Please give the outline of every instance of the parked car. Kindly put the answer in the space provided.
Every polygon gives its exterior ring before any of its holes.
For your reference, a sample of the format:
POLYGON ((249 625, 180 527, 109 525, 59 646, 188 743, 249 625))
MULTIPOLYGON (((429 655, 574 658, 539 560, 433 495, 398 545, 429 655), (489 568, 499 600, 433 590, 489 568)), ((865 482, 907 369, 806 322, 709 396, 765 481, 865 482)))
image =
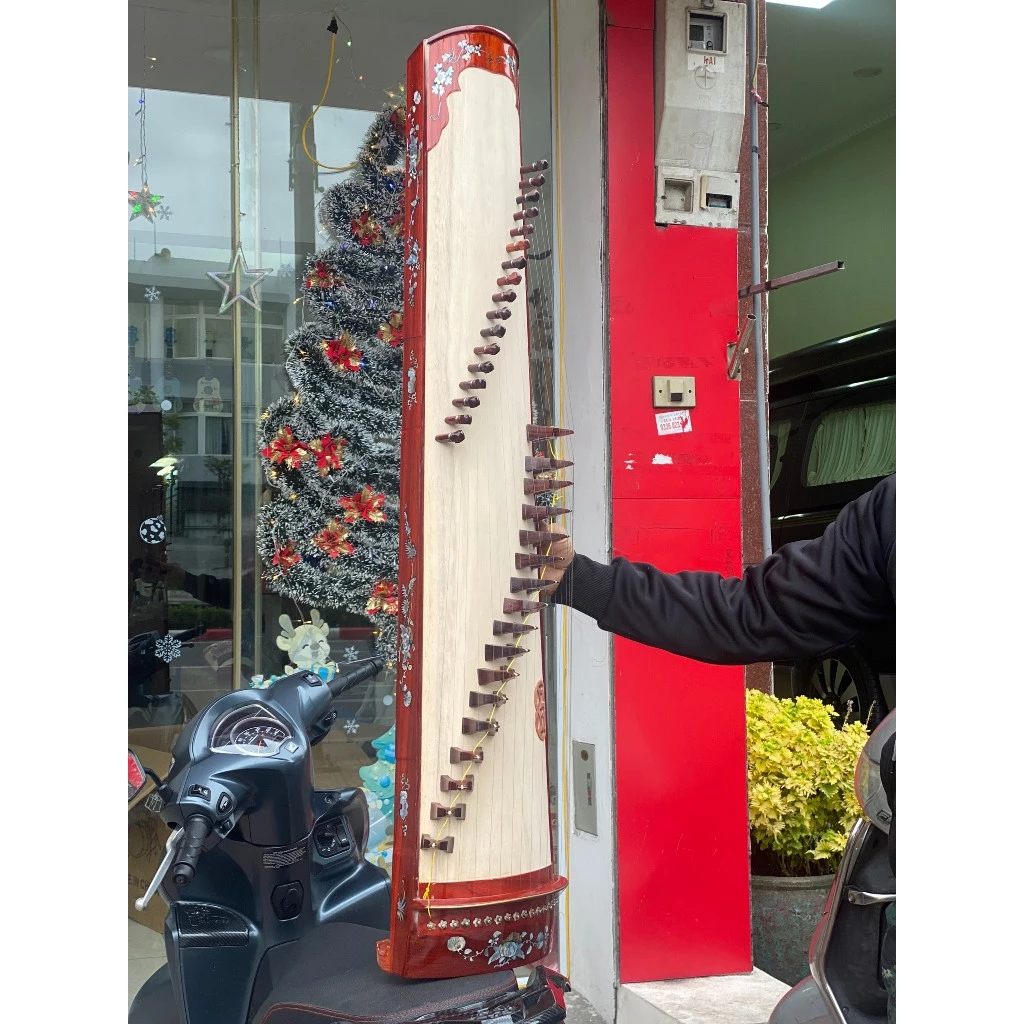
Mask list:
MULTIPOLYGON (((820 536, 844 506, 896 470, 896 325, 893 321, 771 359, 769 367, 769 448, 773 547, 820 536)), ((781 696, 804 694, 822 699, 840 711, 877 725, 895 705, 895 627, 805 662, 775 664, 776 693, 781 696)))

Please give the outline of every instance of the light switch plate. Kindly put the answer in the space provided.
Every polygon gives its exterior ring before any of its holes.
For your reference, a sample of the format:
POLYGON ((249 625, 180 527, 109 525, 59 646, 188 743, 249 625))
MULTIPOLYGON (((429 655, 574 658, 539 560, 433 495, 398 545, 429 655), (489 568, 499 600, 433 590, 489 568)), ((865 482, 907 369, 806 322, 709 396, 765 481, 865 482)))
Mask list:
POLYGON ((657 376, 653 378, 653 403, 655 408, 692 408, 696 407, 695 392, 695 377, 679 377, 657 376))
POLYGON ((573 766, 574 826, 577 831, 584 832, 594 836, 598 836, 595 782, 596 778, 595 745, 574 740, 572 745, 573 749, 573 766))

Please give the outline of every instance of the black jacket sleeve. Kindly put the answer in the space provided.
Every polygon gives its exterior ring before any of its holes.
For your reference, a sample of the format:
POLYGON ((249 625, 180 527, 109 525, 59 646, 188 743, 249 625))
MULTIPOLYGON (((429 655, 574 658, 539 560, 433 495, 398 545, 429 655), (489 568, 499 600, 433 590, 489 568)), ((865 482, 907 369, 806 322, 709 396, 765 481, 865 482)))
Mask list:
POLYGON ((820 539, 786 544, 760 564, 747 569, 742 578, 726 578, 710 572, 664 573, 649 565, 617 558, 608 566, 576 554, 552 599, 593 617, 603 630, 709 664, 741 664, 813 656, 848 643, 864 633, 892 622, 895 616, 895 475, 844 508, 820 539))

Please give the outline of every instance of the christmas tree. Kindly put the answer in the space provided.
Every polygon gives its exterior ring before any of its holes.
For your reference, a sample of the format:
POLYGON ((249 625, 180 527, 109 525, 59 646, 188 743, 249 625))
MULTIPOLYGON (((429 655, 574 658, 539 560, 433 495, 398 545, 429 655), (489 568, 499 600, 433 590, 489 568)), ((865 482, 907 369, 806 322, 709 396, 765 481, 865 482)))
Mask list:
POLYGON ((377 761, 373 764, 359 769, 370 812, 371 825, 367 845, 367 858, 390 872, 393 842, 395 757, 395 729, 393 725, 387 732, 373 741, 371 745, 377 753, 377 761))
POLYGON ((349 178, 325 191, 320 204, 320 221, 334 243, 306 261, 304 284, 305 322, 287 339, 285 369, 294 390, 271 405, 261 416, 259 445, 273 497, 259 512, 258 544, 270 588, 306 606, 338 609, 373 620, 378 649, 390 663, 394 661, 397 600, 399 445, 401 412, 403 231, 405 167, 404 108, 388 107, 372 123, 349 178))

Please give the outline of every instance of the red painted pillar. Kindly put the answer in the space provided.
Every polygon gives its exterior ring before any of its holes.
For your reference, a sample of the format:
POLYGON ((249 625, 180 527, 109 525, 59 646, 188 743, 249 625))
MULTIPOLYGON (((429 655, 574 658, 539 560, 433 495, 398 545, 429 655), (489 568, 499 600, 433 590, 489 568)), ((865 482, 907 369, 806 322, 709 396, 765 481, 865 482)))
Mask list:
MULTIPOLYGON (((740 425, 738 385, 726 377, 726 345, 734 341, 737 324, 737 231, 654 225, 654 0, 607 0, 608 244, 613 553, 673 571, 692 569, 738 574, 741 570, 740 425), (652 377, 657 374, 695 376, 696 402, 688 432, 659 435, 652 405, 652 377)), ((705 666, 617 638, 615 645, 615 743, 620 980, 624 983, 750 971, 750 957, 743 669, 705 666)))

